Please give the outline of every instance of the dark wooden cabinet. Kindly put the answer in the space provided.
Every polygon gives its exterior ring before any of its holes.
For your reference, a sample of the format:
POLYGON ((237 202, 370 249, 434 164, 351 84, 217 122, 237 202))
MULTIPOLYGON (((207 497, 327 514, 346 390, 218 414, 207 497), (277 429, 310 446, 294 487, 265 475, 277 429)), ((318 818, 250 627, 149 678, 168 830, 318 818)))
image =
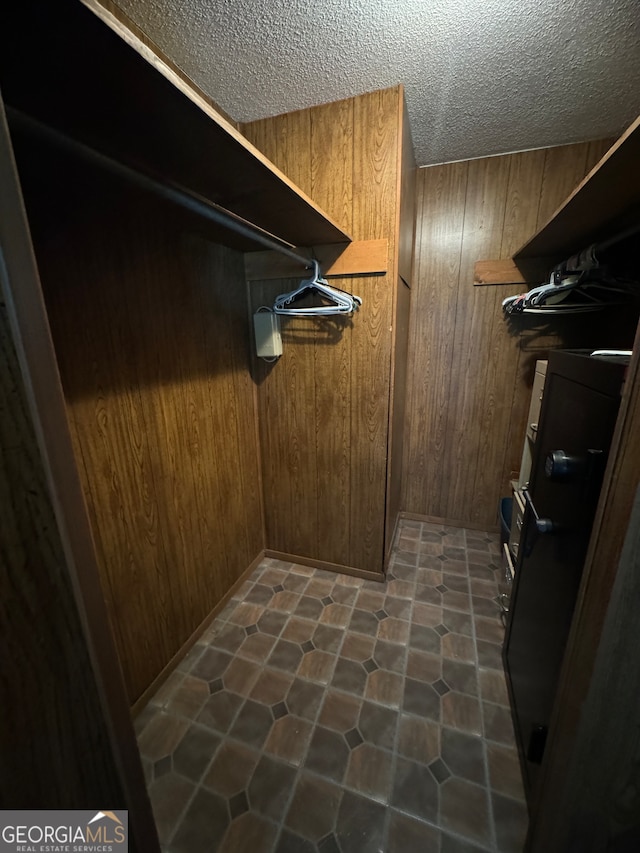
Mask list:
POLYGON ((525 492, 526 506, 504 655, 511 695, 513 715, 526 785, 530 793, 534 789, 554 705, 559 676, 580 585, 583 567, 619 406, 625 370, 624 364, 591 357, 587 354, 558 351, 551 353, 529 487, 525 492))

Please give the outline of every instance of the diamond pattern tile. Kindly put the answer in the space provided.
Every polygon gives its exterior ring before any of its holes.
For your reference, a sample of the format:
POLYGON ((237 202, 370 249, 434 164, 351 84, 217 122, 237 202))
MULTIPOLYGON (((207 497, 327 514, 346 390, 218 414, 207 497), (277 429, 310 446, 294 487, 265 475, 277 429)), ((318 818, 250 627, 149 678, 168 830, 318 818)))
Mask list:
POLYGON ((436 780, 439 784, 447 780, 451 775, 451 774, 445 763, 439 758, 429 764, 429 768, 436 780))
POLYGON ((285 702, 280 702, 273 706, 272 707, 272 713, 275 720, 279 719, 287 714, 288 710, 287 706, 285 702))
POLYGON ((357 728, 349 730, 345 735, 345 739, 350 749, 353 749, 363 743, 363 739, 360 733, 357 728))
POLYGON ((225 607, 136 719, 136 731, 161 843, 165 853, 191 853, 202 848, 215 853, 366 853, 376 851, 438 850, 442 853, 511 853, 522 848, 527 814, 501 659, 503 631, 495 601, 495 572, 500 543, 493 535, 407 520, 401 522, 385 584, 266 558, 225 607))
POLYGON ((245 791, 242 791, 229 800, 229 808, 232 819, 233 819, 249 810, 249 805, 245 791))

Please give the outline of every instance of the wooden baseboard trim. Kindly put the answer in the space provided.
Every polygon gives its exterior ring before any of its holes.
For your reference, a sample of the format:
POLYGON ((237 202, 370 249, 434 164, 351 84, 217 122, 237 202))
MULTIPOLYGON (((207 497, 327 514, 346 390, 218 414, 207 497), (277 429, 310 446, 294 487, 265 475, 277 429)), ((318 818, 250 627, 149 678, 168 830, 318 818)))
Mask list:
POLYGON ((452 527, 483 531, 493 533, 501 532, 498 524, 492 525, 484 525, 468 521, 444 518, 402 511, 399 515, 404 519, 428 523, 445 525, 452 527))
POLYGON ((385 579, 384 574, 362 570, 357 568, 290 554, 269 549, 265 549, 265 556, 281 560, 285 562, 290 562, 330 571, 336 573, 340 573, 382 583, 385 579))
POLYGON ((253 572, 264 558, 265 552, 261 551, 210 612, 187 640, 173 656, 149 686, 131 706, 131 712, 133 719, 142 711, 152 697, 172 673, 177 665, 195 644, 233 595, 253 572))

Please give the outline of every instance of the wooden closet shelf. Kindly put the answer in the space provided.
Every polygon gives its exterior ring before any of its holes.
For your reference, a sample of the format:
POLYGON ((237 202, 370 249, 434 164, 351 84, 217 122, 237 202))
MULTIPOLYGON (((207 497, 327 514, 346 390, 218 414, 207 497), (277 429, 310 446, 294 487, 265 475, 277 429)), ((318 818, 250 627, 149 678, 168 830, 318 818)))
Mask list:
POLYGON ((478 286, 487 285, 521 285, 525 286, 542 283, 548 278, 549 266, 547 259, 535 258, 515 261, 510 259, 481 260, 476 262, 474 266, 474 285, 478 286))
POLYGON ((630 216, 637 219, 640 202, 640 117, 635 121, 610 149, 539 231, 513 255, 515 260, 545 257, 550 259, 554 265, 575 253, 621 229, 621 223, 628 225, 630 216))
MULTIPOLYGON (((69 0, 47 5, 26 2, 6 5, 0 13, 0 31, 3 35, 0 53, 0 84, 6 104, 129 167, 186 188, 294 246, 347 242, 352 238, 239 133, 237 129, 148 46, 94 0, 69 0)), ((237 239, 227 243, 237 248, 237 239)))
MULTIPOLYGON (((319 261, 322 275, 326 277, 343 276, 379 275, 388 272, 389 239, 354 241, 350 243, 323 245, 310 247, 311 255, 319 261)), ((247 281, 254 281, 285 278, 302 278, 300 267, 281 253, 272 251, 257 251, 245 253, 245 272, 247 281)))
POLYGON ((480 260, 475 264, 474 285, 522 284, 526 285, 539 284, 546 280, 552 268, 593 243, 608 239, 625 230, 631 225, 640 221, 640 116, 607 152, 540 230, 509 259, 480 260))

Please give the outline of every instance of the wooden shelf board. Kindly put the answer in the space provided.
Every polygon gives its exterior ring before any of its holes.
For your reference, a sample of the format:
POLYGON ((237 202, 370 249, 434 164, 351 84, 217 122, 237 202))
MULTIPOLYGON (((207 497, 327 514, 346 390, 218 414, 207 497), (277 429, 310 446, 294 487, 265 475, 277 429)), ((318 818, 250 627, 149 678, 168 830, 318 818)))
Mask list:
MULTIPOLYGON (((337 276, 380 274, 386 273, 388 268, 388 239, 356 241, 348 244, 340 244, 322 245, 310 247, 310 254, 320 262, 322 275, 326 277, 337 276)), ((296 277, 302 279, 304 271, 293 261, 275 251, 256 251, 245 254, 245 270, 247 281, 296 277)))
POLYGON ((608 236, 632 217, 638 218, 640 214, 640 116, 610 149, 542 228, 513 255, 517 264, 524 258, 545 257, 556 263, 596 241, 608 236))
POLYGON ((5 4, 0 14, 0 86, 6 103, 75 139, 148 174, 183 185, 296 246, 350 241, 350 237, 227 121, 204 98, 132 32, 94 1, 65 0, 52 4, 36 0, 27 0, 19 4, 5 4))
POLYGON ((534 284, 540 284, 548 278, 549 269, 547 260, 538 258, 528 259, 517 262, 510 258, 508 259, 478 260, 474 266, 474 286, 499 285, 519 285, 528 286, 534 284))

